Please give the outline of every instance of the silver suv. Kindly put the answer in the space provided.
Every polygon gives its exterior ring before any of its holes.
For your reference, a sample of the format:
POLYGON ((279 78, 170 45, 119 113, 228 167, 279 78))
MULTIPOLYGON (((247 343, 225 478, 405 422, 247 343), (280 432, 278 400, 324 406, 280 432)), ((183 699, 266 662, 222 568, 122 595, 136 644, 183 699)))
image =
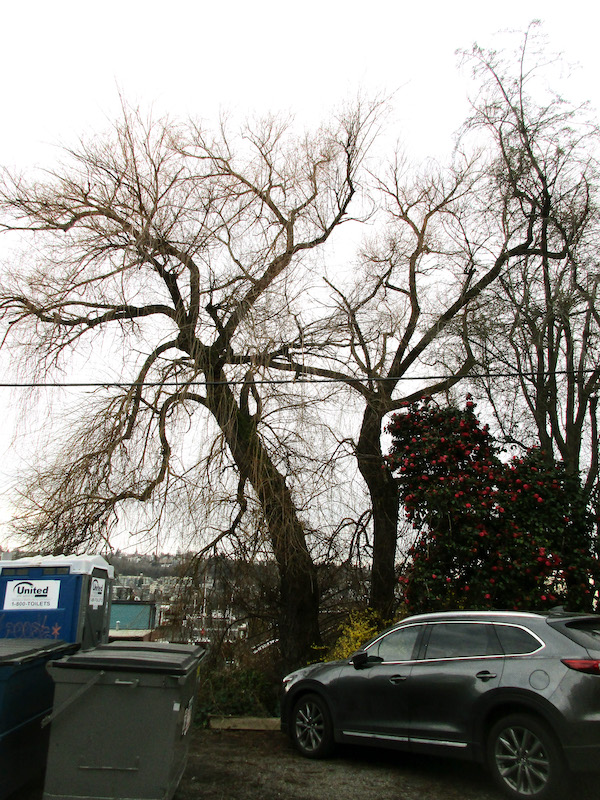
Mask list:
POLYGON ((600 770, 600 615, 572 615, 559 610, 548 615, 518 612, 447 612, 408 617, 370 641, 346 661, 317 664, 296 671, 284 677, 281 708, 282 729, 288 732, 301 754, 311 758, 327 757, 336 742, 359 743, 406 749, 414 752, 454 756, 487 763, 496 783, 510 798, 541 800, 561 795, 569 770, 600 770))

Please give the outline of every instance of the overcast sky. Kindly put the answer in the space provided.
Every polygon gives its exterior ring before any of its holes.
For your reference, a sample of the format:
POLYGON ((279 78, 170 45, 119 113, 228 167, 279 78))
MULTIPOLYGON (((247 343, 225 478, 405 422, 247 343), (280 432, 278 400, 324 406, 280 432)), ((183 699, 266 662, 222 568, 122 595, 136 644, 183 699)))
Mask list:
MULTIPOLYGON (((214 122, 220 110, 232 109, 241 116, 275 111, 292 112, 300 123, 309 125, 328 118, 332 110, 359 93, 394 95, 393 126, 414 157, 443 156, 451 147, 451 135, 468 112, 468 76, 457 68, 456 50, 477 43, 487 48, 503 44, 493 34, 504 29, 524 30, 533 19, 541 19, 552 50, 562 51, 569 62, 578 64, 562 91, 575 101, 586 100, 600 108, 598 13, 588 0, 553 1, 507 0, 496 3, 468 0, 432 0, 422 4, 400 0, 274 2, 270 0, 208 2, 204 0, 105 0, 94 4, 71 0, 23 0, 19 3, 3 2, 0 72, 2 76, 2 123, 0 127, 0 163, 20 169, 50 163, 56 153, 56 144, 68 144, 105 128, 118 113, 120 93, 128 103, 175 117, 191 115, 214 122)), ((0 395, 5 436, 0 438, 0 489, 11 481, 14 445, 10 443, 10 401, 0 395)))
POLYGON ((202 0, 105 0, 100 4, 68 0, 22 0, 17 4, 3 3, 1 62, 4 120, 0 130, 1 162, 23 166, 48 159, 48 146, 97 130, 118 113, 119 91, 131 103, 154 107, 160 113, 215 118, 220 108, 252 112, 292 110, 300 121, 315 122, 359 90, 389 93, 395 91, 399 134, 420 153, 446 148, 449 135, 465 117, 467 78, 457 70, 456 48, 468 48, 475 40, 482 46, 494 45, 494 32, 504 29, 525 29, 532 19, 541 18, 552 46, 583 66, 573 77, 573 94, 585 93, 597 106, 600 53, 596 12, 592 3, 519 0, 501 0, 497 3, 468 0, 432 0, 422 3, 399 0, 368 0, 364 2, 329 0, 304 0, 300 2, 223 0, 219 3, 202 0))

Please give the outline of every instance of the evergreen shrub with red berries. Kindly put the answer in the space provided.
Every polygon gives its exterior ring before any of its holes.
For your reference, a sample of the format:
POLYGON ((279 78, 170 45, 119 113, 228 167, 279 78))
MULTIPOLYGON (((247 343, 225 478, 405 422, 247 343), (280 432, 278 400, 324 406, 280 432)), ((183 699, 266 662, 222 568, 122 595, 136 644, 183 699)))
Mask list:
POLYGON ((409 405, 393 416, 387 428, 392 437, 392 448, 386 462, 399 482, 401 502, 417 533, 402 580, 408 612, 455 608, 544 610, 561 604, 571 610, 590 610, 594 604, 594 585, 600 577, 592 521, 578 476, 568 475, 564 465, 535 448, 506 462, 499 459, 499 447, 486 425, 482 427, 475 413, 475 404, 469 395, 463 411, 454 406, 440 407, 431 398, 409 405))

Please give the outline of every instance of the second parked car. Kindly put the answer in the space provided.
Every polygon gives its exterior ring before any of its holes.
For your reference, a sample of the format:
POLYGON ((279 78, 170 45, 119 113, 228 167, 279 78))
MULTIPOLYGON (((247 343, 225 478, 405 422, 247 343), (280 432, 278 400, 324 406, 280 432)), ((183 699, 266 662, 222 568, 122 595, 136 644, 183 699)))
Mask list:
POLYGON ((596 615, 573 615, 562 612, 547 615, 505 612, 449 612, 409 617, 373 639, 346 661, 312 665, 284 677, 282 700, 282 725, 303 755, 313 758, 327 757, 337 741, 402 748, 421 753, 451 755, 487 763, 498 786, 509 796, 520 800, 546 800, 562 793, 569 770, 600 769, 600 618, 596 615))

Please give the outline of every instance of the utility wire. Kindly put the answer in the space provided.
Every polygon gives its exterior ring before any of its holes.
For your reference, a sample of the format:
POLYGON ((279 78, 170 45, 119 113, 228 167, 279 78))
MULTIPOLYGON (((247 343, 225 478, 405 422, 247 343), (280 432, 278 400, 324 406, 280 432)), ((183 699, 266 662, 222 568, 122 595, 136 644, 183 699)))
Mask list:
MULTIPOLYGON (((189 381, 107 381, 73 382, 69 381, 53 382, 0 382, 0 388, 123 388, 152 387, 172 387, 195 386, 246 385, 247 379, 234 379, 236 380, 216 381, 195 380, 189 381)), ((255 385, 329 384, 341 383, 345 384, 370 381, 375 383, 414 381, 439 381, 451 379, 453 375, 437 375, 392 377, 362 376, 358 377, 348 376, 344 378, 308 376, 301 376, 290 378, 252 380, 255 385)), ((540 378, 538 371, 526 372, 480 373, 466 375, 462 380, 512 378, 540 378)), ((597 370, 591 369, 583 370, 565 370, 545 371, 543 375, 589 375, 597 370)))

